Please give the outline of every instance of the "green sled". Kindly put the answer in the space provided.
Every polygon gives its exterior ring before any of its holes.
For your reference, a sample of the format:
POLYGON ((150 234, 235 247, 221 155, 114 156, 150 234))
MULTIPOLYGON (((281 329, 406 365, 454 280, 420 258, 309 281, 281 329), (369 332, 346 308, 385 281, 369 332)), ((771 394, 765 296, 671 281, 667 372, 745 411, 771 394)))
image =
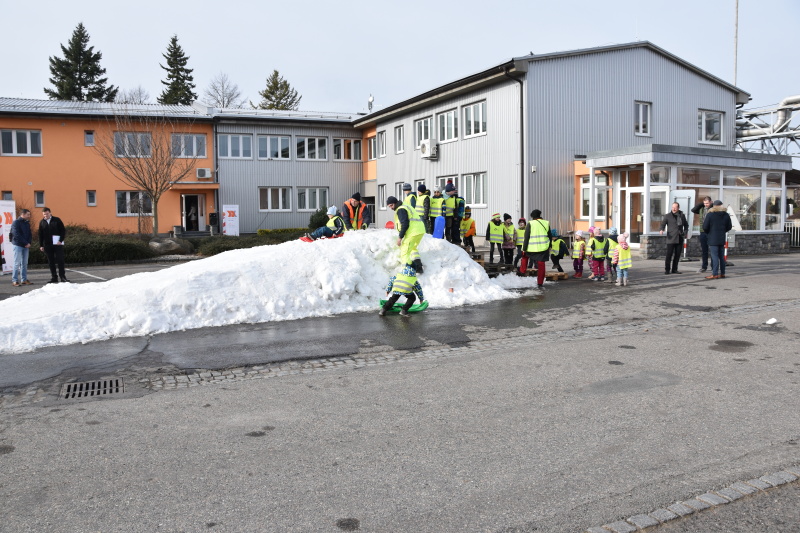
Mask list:
MULTIPOLYGON (((428 308, 428 302, 429 301, 425 300, 421 303, 416 303, 411 306, 408 313, 413 313, 417 312, 422 311, 428 308)), ((393 313, 399 313, 402 308, 404 304, 397 301, 388 312, 393 313)), ((387 300, 381 298, 380 303, 381 308, 386 304, 387 300)))

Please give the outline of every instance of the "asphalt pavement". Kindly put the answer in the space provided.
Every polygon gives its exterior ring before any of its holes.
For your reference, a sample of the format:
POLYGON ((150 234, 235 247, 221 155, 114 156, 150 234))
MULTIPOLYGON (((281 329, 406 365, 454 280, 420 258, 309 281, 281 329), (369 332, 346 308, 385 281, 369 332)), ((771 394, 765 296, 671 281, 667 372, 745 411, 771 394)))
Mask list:
MULTIPOLYGON (((363 313, 271 324, 236 326, 46 349, 2 358, 0 421, 0 531, 405 531, 424 532, 631 531, 662 511, 723 494, 732 487, 754 487, 751 493, 651 528, 666 531, 797 531, 800 520, 798 482, 775 475, 795 471, 800 464, 800 343, 800 295, 795 254, 765 257, 734 257, 726 279, 706 281, 694 262, 680 265, 685 274, 664 276, 661 261, 635 261, 628 288, 584 280, 560 281, 513 300, 452 310, 430 310, 407 319, 363 313), (64 384, 112 376, 125 378, 125 391, 100 398, 60 399, 64 384)), ((159 264, 75 269, 67 274, 75 283, 93 283, 142 268, 167 268, 159 264)), ((11 283, 3 283, 0 297, 8 295, 11 283)))

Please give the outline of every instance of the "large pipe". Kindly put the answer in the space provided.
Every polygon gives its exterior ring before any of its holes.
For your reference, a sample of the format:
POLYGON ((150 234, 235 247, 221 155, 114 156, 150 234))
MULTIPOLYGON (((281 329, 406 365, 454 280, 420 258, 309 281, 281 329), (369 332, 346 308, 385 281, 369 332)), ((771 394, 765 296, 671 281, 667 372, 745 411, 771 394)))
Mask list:
POLYGON ((795 95, 782 100, 778 106, 775 122, 770 126, 762 128, 753 128, 737 130, 736 134, 737 138, 768 135, 780 132, 786 129, 791 121, 793 109, 791 106, 800 104, 800 95, 795 95))

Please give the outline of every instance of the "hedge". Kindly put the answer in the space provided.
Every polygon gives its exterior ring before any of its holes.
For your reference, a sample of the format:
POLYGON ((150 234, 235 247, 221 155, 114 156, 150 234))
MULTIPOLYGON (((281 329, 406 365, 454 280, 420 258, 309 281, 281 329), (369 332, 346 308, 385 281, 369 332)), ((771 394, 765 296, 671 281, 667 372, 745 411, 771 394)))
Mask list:
MULTIPOLYGON (((148 243, 136 237, 109 235, 75 232, 70 232, 68 229, 66 242, 64 246, 65 258, 65 263, 72 264, 101 263, 117 261, 128 261, 145 259, 155 257, 156 253, 148 247, 148 243)), ((34 239, 29 258, 29 264, 48 264, 45 254, 38 249, 38 241, 34 239)))

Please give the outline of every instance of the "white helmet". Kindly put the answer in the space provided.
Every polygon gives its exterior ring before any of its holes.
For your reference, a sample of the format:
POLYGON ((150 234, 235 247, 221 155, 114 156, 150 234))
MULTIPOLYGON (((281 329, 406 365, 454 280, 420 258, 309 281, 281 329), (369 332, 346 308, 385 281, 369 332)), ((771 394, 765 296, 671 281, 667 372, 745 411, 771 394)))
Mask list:
POLYGON ((335 206, 330 206, 327 211, 327 214, 330 215, 336 215, 337 213, 337 207, 335 206))

